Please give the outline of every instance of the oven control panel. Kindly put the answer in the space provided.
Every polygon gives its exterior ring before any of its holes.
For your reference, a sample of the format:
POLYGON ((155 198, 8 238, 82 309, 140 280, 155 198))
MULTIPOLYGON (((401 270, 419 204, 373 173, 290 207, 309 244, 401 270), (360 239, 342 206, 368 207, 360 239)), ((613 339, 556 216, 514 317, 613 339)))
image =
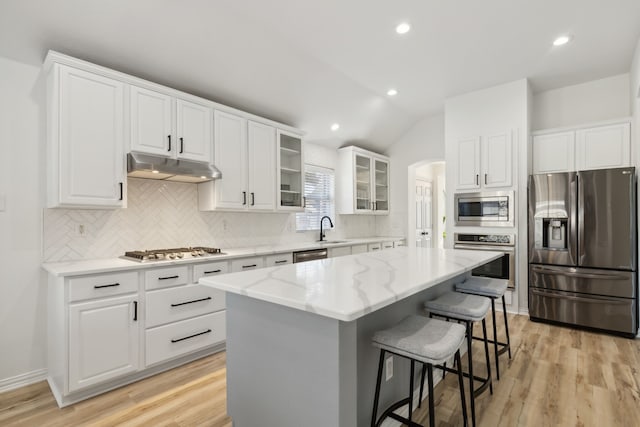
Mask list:
POLYGON ((455 233, 454 237, 455 239, 455 243, 476 244, 479 245, 485 244, 515 246, 514 235, 512 234, 471 234, 455 233))

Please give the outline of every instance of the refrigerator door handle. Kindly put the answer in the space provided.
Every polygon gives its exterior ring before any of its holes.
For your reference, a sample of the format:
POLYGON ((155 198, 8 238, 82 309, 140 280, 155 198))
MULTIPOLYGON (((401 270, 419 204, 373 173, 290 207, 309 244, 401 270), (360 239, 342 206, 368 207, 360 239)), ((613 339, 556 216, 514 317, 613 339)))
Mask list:
POLYGON ((624 305, 629 304, 629 300, 624 298, 606 297, 593 296, 589 297, 581 296, 575 296, 568 293, 560 293, 553 291, 544 290, 536 288, 530 288, 532 293, 540 296, 545 297, 575 301, 604 304, 622 304, 624 305))
POLYGON ((627 276, 608 274, 586 273, 565 271, 561 271, 542 267, 534 266, 531 271, 542 274, 560 275, 578 278, 590 279, 611 280, 628 280, 627 276))
POLYGON ((570 218, 571 223, 569 232, 571 240, 569 247, 570 253, 570 257, 574 265, 579 265, 579 259, 581 259, 584 239, 584 230, 583 191, 582 185, 580 185, 579 174, 575 174, 573 179, 570 185, 571 189, 570 196, 571 213, 570 218))

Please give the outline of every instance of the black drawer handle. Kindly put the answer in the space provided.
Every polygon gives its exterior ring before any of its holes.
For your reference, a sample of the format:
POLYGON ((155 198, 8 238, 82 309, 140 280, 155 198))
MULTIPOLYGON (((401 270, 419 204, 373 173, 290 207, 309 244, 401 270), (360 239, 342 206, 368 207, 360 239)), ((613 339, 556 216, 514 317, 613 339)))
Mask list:
POLYGON ((114 284, 100 285, 95 285, 94 288, 97 289, 113 287, 120 286, 120 283, 112 283, 114 284))
POLYGON ((166 150, 170 152, 172 148, 171 139, 171 135, 168 135, 168 150, 166 150))
POLYGON ((120 182, 119 185, 120 195, 119 200, 123 201, 123 182, 120 182))
POLYGON ((185 305, 199 302, 204 301, 210 300, 213 298, 209 297, 205 297, 207 298, 203 298, 189 301, 180 303, 171 304, 171 307, 175 307, 185 305))
POLYGON ((243 265, 242 268, 250 268, 257 267, 257 265, 256 264, 252 264, 250 265, 243 265))
POLYGON ((180 142, 180 148, 179 152, 181 155, 184 151, 184 142, 183 137, 181 137, 179 138, 180 142))
POLYGON ((217 270, 205 271, 204 270, 204 274, 210 274, 217 273, 221 272, 221 269, 215 269, 217 270))
POLYGON ((158 280, 162 280, 175 279, 180 277, 177 275, 173 275, 175 276, 159 277, 158 280))
POLYGON ((209 333, 213 332, 212 331, 211 329, 206 329, 208 330, 198 333, 192 335, 177 339, 172 339, 171 342, 174 343, 175 343, 192 338, 209 333))
POLYGON ((275 264, 280 264, 285 263, 288 261, 286 260, 277 260, 276 259, 275 264))
POLYGON ((138 315, 138 302, 136 301, 133 302, 134 306, 134 314, 133 321, 137 321, 138 315))

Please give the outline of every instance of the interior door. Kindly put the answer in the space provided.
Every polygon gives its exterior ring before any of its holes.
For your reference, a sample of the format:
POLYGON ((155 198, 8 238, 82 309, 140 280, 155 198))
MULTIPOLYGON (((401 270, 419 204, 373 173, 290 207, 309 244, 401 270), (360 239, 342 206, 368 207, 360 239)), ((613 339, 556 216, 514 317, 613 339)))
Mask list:
POLYGON ((419 179, 416 179, 416 196, 416 247, 432 247, 432 235, 433 231, 432 224, 432 186, 431 182, 419 179))
POLYGON ((635 217, 636 201, 634 180, 635 176, 635 168, 620 168, 616 169, 595 170, 578 172, 579 182, 578 212, 579 216, 578 244, 579 248, 579 266, 588 267, 634 270, 636 263, 636 234, 635 217))

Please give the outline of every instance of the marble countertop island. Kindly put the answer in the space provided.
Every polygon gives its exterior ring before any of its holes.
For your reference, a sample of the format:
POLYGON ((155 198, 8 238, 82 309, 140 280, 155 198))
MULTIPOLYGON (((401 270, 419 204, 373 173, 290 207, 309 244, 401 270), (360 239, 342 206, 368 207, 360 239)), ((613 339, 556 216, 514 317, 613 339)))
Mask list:
POLYGON ((223 275, 200 279, 200 283, 231 293, 242 295, 344 321, 351 321, 433 286, 472 270, 503 255, 499 252, 401 247, 395 249, 361 254, 223 275))

